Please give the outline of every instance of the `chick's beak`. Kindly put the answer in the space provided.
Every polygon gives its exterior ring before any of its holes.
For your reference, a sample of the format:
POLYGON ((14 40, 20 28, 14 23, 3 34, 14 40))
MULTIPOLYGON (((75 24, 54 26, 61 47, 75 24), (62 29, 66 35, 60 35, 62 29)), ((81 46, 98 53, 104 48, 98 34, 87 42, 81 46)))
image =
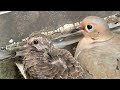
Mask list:
POLYGON ((23 46, 22 49, 24 50, 30 48, 32 48, 32 46, 27 44, 23 46))
POLYGON ((10 58, 15 56, 16 54, 16 52, 14 52, 6 50, 0 50, 0 60, 6 60, 4 59, 8 60, 5 58, 10 58))

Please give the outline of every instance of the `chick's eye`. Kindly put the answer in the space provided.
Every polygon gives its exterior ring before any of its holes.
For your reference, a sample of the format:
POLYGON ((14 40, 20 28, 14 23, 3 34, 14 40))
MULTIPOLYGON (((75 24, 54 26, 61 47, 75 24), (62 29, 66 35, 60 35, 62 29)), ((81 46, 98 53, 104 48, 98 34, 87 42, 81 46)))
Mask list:
POLYGON ((36 46, 38 44, 38 40, 34 40, 33 42, 36 46))

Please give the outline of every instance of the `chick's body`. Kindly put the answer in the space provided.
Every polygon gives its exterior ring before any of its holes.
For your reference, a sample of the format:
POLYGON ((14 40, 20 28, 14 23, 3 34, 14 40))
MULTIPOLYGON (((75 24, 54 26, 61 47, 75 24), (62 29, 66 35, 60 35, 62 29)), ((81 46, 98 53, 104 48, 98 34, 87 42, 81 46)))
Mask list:
POLYGON ((35 33, 36 34, 33 34, 29 37, 27 47, 25 55, 24 53, 24 57, 25 57, 23 62, 24 66, 24 69, 26 73, 28 78, 33 79, 69 79, 67 78, 71 79, 84 78, 85 76, 83 69, 81 68, 79 63, 74 59, 71 53, 64 49, 59 49, 54 47, 50 40, 45 36, 44 35, 35 33))

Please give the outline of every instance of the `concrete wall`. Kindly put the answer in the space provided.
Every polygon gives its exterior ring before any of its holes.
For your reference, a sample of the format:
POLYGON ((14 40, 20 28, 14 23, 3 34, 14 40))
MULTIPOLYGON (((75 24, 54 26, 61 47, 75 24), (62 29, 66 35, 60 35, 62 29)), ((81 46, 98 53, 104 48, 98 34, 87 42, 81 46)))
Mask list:
POLYGON ((7 42, 11 39, 11 38, 15 40, 13 41, 18 41, 22 39, 23 38, 27 37, 28 35, 34 31, 45 30, 54 30, 63 25, 68 23, 72 23, 77 22, 81 20, 85 17, 91 15, 96 15, 102 17, 103 17, 117 13, 119 11, 15 11, 2 15, 0 15, 0 47, 10 43, 7 42))

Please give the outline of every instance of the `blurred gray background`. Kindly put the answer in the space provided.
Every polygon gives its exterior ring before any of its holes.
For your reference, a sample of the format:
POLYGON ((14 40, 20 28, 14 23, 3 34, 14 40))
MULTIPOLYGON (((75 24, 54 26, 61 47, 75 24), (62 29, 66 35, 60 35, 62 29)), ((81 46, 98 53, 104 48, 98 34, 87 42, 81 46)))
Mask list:
POLYGON ((47 30, 54 30, 65 24, 73 23, 77 22, 81 20, 87 16, 91 15, 95 15, 100 17, 104 17, 120 12, 118 11, 13 11, 11 12, 6 14, 0 15, 0 47, 10 43, 8 41, 11 39, 15 40, 13 41, 18 41, 26 37, 31 33, 34 31, 47 30))

